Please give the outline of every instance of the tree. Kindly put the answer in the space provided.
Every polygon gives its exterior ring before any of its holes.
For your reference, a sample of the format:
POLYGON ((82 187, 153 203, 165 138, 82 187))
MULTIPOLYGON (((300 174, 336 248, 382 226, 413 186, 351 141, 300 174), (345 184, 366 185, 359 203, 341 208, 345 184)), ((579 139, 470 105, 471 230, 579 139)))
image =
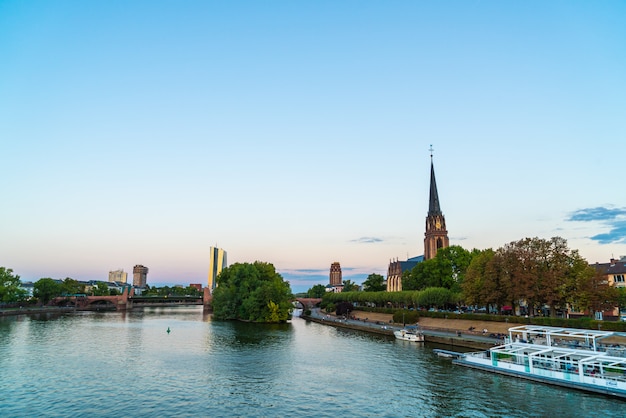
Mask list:
POLYGON ((575 311, 583 311, 595 312, 607 310, 616 306, 620 307, 620 290, 623 294, 623 288, 618 290, 617 288, 610 287, 606 279, 604 272, 596 269, 588 265, 584 260, 580 259, 573 266, 573 273, 570 278, 569 286, 567 290, 568 295, 567 300, 575 311))
POLYGON ((462 284, 462 288, 466 303, 470 305, 484 305, 491 303, 490 299, 490 291, 496 281, 491 277, 488 276, 488 272, 489 266, 495 255, 494 250, 488 249, 475 256, 472 261, 467 270, 465 278, 462 284))
POLYGON ((213 316, 217 319, 233 319, 257 322, 283 322, 288 319, 292 306, 290 302, 293 297, 289 284, 276 271, 272 264, 257 261, 252 264, 248 263, 236 263, 224 269, 217 277, 217 286, 213 293, 213 316))
POLYGON ((351 303, 347 302, 339 302, 335 307, 335 314, 338 316, 349 315, 352 310, 353 310, 353 306, 351 303))
POLYGON ((63 291, 61 283, 58 281, 51 278, 42 278, 33 284, 33 296, 39 299, 42 304, 46 304, 52 299, 61 295, 63 291))
POLYGON ((0 267, 0 302, 17 302, 25 299, 27 295, 26 290, 22 289, 20 279, 18 275, 13 275, 13 270, 4 267, 0 267))
POLYGON ((365 291, 374 292, 385 291, 386 289, 384 282, 384 277, 379 274, 371 273, 366 279, 363 283, 363 287, 365 291))
POLYGON ((431 306, 440 308, 444 307, 452 302, 452 294, 450 290, 446 288, 438 287, 431 287, 419 292, 419 305, 424 306, 431 306))
POLYGON ((503 279, 508 285, 509 297, 511 301, 526 301, 531 315, 547 306, 550 312, 550 316, 556 316, 557 309, 563 309, 582 283, 580 275, 586 268, 586 262, 580 256, 577 250, 569 250, 566 240, 560 237, 554 237, 549 240, 534 238, 527 238, 507 244, 503 248, 498 250, 498 257, 501 257, 502 265, 503 279))
POLYGON ((98 282, 92 289, 92 295, 95 296, 109 296, 110 294, 109 288, 107 284, 104 282, 98 282))
POLYGON ((320 284, 316 284, 307 291, 306 296, 309 298, 322 298, 326 293, 326 288, 324 285, 320 284))
POLYGON ((62 286, 62 293, 69 295, 74 295, 80 293, 84 293, 84 285, 82 285, 77 281, 73 279, 68 277, 63 282, 61 286, 62 286))
POLYGON ((478 250, 468 251, 459 246, 451 246, 437 250, 436 257, 419 263, 408 273, 403 273, 402 282, 402 286, 403 290, 423 290, 430 287, 443 287, 451 290, 455 293, 459 293, 467 270, 473 257, 480 252, 478 250))
POLYGON ((358 291, 359 289, 358 285, 350 280, 344 280, 343 283, 343 288, 342 292, 349 292, 358 291))

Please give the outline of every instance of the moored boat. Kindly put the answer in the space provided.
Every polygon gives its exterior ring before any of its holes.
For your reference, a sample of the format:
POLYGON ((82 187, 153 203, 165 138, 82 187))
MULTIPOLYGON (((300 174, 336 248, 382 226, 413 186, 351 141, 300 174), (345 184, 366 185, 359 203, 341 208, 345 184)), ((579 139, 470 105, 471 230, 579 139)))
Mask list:
POLYGON ((423 333, 419 330, 417 326, 407 326, 403 329, 394 331, 394 336, 395 334, 396 339, 407 341, 420 342, 424 342, 424 337, 423 333))
POLYGON ((453 363, 484 370, 514 376, 556 385, 619 397, 626 398, 626 335, 614 332, 526 325, 511 328, 504 344, 482 352, 466 353, 453 363))

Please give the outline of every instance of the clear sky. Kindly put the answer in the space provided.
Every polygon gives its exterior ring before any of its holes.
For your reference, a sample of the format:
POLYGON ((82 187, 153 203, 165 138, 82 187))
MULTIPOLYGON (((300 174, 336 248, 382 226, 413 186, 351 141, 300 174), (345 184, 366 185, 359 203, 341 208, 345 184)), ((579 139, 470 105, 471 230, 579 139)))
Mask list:
POLYGON ((626 3, 622 1, 203 1, 1 1, 0 6, 0 193, 0 263, 28 281, 43 277, 106 280, 111 269, 149 266, 148 283, 207 283, 209 246, 226 249, 229 263, 260 261, 272 262, 297 292, 327 282, 331 262, 340 261, 345 278, 359 283, 370 273, 386 274, 389 259, 422 255, 430 171, 429 146, 433 144, 438 190, 452 245, 473 249, 497 248, 521 238, 562 236, 592 264, 626 254, 626 23, 626 3))

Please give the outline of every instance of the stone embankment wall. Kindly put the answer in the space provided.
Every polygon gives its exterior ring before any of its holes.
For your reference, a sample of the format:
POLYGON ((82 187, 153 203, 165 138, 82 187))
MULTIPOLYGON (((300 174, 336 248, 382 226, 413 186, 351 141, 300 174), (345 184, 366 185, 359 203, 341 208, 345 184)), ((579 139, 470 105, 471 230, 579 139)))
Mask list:
MULTIPOLYGON (((419 324, 420 328, 424 334, 426 342, 437 343, 457 347, 479 350, 484 350, 502 343, 501 338, 493 337, 494 333, 503 336, 499 331, 502 326, 493 327, 494 323, 488 323, 493 330, 486 329, 483 321, 468 321, 470 325, 462 320, 440 320, 448 322, 438 324, 438 320, 428 321, 433 318, 421 318, 419 324), (468 329, 473 326, 472 332, 468 329)), ((333 315, 314 315, 303 318, 322 324, 342 328, 351 329, 383 335, 393 336, 393 331, 402 328, 403 324, 391 323, 391 315, 379 314, 374 314, 366 312, 353 312, 350 319, 337 318, 333 315)), ((508 331, 508 325, 503 324, 508 331)))

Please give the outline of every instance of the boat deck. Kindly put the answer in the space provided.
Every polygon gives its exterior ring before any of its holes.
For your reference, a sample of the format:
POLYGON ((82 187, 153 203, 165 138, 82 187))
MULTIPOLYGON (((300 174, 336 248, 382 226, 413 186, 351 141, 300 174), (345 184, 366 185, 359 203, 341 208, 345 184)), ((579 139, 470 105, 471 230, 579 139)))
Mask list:
POLYGON ((492 348, 488 351, 468 353, 454 361, 456 364, 563 386, 626 398, 626 357, 614 353, 623 354, 622 344, 608 344, 601 342, 608 337, 616 337, 615 332, 531 326, 511 327, 505 344, 492 348))

